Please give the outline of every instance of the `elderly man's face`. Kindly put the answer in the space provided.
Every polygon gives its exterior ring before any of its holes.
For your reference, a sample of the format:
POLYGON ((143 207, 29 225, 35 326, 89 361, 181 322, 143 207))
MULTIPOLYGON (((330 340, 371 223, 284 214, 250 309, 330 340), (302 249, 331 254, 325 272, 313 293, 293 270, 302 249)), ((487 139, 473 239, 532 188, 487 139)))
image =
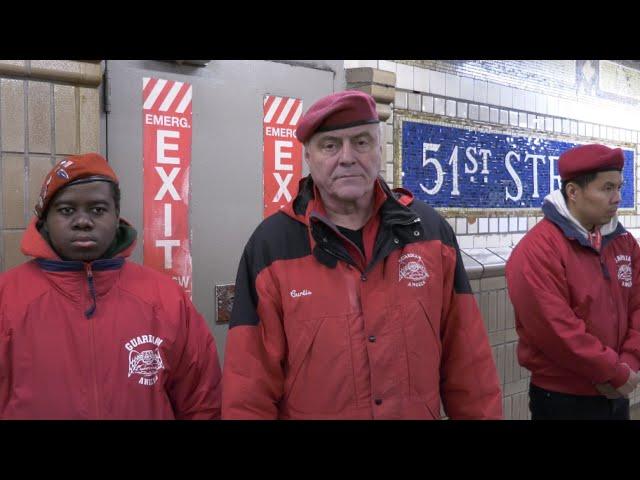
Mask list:
POLYGON ((356 201, 373 190, 374 183, 380 169, 382 155, 379 128, 379 124, 368 124, 332 131, 316 133, 310 140, 305 151, 305 159, 309 167, 311 176, 323 196, 327 196, 338 202, 348 203, 356 201))

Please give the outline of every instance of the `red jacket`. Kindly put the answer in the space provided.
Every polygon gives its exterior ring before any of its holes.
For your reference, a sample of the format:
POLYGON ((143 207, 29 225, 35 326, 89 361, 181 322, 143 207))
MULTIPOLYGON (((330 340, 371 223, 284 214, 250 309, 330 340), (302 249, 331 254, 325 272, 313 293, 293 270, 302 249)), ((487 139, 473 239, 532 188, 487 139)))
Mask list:
POLYGON ((435 211, 422 202, 414 201, 408 192, 392 194, 383 182, 376 183, 375 212, 363 231, 365 256, 330 223, 310 179, 301 183, 301 193, 283 210, 264 220, 246 245, 239 267, 231 322, 227 339, 223 377, 223 419, 439 419, 442 400, 450 418, 499 419, 502 415, 502 401, 498 377, 482 318, 469 285, 451 227, 435 211))
POLYGON ((579 395, 600 395, 594 385, 609 382, 616 388, 625 383, 629 371, 620 363, 626 363, 636 372, 640 366, 640 251, 636 240, 619 223, 614 231, 603 237, 600 253, 594 249, 567 218, 560 214, 552 203, 546 201, 542 209, 546 216, 517 245, 507 263, 506 275, 509 294, 515 310, 517 332, 519 336, 518 357, 520 364, 532 372, 532 383, 548 390, 579 395))
POLYGON ((22 252, 37 258, 0 275, 0 419, 214 419, 220 416, 220 371, 214 340, 204 320, 181 289, 170 277, 124 259, 134 249, 132 244, 116 258, 85 263, 60 260, 31 222, 23 238, 22 252))

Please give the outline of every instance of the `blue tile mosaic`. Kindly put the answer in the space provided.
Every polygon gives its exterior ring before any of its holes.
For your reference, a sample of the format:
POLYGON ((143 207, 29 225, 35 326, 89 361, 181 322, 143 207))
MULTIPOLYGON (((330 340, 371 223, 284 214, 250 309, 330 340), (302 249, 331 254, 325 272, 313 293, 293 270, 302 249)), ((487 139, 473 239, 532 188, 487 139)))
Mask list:
MULTIPOLYGON (((521 136, 480 131, 405 120, 402 124, 402 156, 403 186, 413 192, 417 197, 435 207, 494 209, 499 208, 539 208, 545 196, 551 191, 560 188, 557 160, 561 153, 578 144, 559 141, 541 136, 521 136)), ((635 190, 634 186, 635 154, 633 150, 623 149, 625 156, 621 208, 635 208, 635 190)))

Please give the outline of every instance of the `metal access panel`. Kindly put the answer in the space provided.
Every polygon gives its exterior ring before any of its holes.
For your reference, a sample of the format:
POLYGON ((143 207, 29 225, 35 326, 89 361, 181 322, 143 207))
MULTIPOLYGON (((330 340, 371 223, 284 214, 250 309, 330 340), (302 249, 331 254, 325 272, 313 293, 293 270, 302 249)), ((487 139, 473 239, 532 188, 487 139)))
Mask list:
POLYGON ((255 228, 263 219, 263 104, 266 94, 302 99, 305 111, 317 98, 345 88, 343 61, 222 61, 212 60, 203 67, 157 61, 110 61, 106 62, 104 107, 101 120, 102 150, 120 177, 122 192, 122 216, 131 221, 139 231, 139 242, 132 257, 133 261, 142 262, 143 163, 142 110, 142 88, 143 76, 190 83, 193 87, 192 143, 189 204, 193 274, 193 300, 197 308, 205 317, 216 339, 219 355, 223 359, 227 328, 224 314, 217 320, 216 307, 227 308, 232 298, 237 266, 244 246, 255 228))

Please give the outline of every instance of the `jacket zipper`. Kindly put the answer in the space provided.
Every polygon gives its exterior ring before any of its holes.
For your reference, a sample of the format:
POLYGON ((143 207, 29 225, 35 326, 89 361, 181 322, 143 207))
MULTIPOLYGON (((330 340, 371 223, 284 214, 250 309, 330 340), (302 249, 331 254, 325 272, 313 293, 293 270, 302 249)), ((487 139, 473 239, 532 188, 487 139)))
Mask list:
MULTIPOLYGON (((96 368, 96 353, 94 327, 94 321, 90 315, 87 319, 89 322, 90 344, 90 354, 91 376, 93 387, 93 401, 95 416, 97 419, 101 418, 99 403, 99 399, 96 368)), ((91 265, 87 263, 85 266, 85 270, 87 277, 90 292, 91 300, 94 304, 94 311, 95 309, 95 300, 94 279, 91 265)))

